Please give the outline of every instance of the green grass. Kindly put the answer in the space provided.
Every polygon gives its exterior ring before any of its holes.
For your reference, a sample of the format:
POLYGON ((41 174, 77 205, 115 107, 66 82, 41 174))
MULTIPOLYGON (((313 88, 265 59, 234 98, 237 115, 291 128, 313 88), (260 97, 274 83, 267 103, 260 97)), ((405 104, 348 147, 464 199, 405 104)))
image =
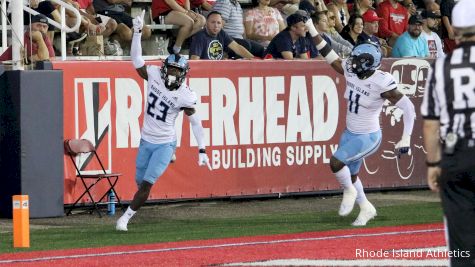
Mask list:
MULTIPOLYGON (((69 225, 66 223, 62 225, 55 224, 53 218, 50 225, 62 226, 43 229, 31 229, 31 249, 12 249, 12 233, 0 233, 0 253, 25 251, 109 246, 114 245, 139 244, 163 242, 261 235, 282 234, 352 228, 350 225, 357 215, 357 208, 350 216, 341 218, 337 215, 335 210, 319 212, 305 210, 279 213, 243 214, 238 217, 218 217, 214 216, 194 218, 190 216, 186 218, 163 218, 143 215, 130 221, 128 232, 117 232, 114 228, 114 218, 105 218, 91 221, 92 215, 85 215, 83 221, 71 220, 69 225)), ((369 223, 367 227, 404 225, 413 224, 442 222, 442 211, 439 203, 422 202, 378 207, 378 216, 369 223)))

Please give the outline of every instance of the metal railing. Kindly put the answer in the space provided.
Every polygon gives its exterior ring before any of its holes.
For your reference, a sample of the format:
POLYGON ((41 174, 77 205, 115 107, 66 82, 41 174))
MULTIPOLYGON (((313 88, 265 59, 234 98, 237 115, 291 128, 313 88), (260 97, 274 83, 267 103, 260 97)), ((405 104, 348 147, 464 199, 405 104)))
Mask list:
MULTIPOLYGON (((81 16, 79 12, 76 8, 71 5, 60 0, 50 0, 50 1, 59 5, 60 6, 61 24, 49 18, 48 19, 48 23, 58 28, 61 32, 61 58, 63 61, 66 60, 67 53, 66 38, 66 33, 73 32, 79 29, 81 22, 81 16), (65 23, 66 19, 66 9, 74 13, 75 17, 77 18, 74 27, 68 27, 65 23)), ((6 14, 6 2, 12 2, 12 0, 1 0, 2 16, 1 22, 2 24, 2 47, 7 47, 7 34, 8 28, 6 14)), ((23 10, 33 15, 39 14, 38 12, 32 9, 26 5, 23 5, 23 10)), ((23 45, 23 32, 17 34, 21 40, 20 41, 21 45, 23 45)), ((18 19, 16 16, 12 15, 12 25, 14 25, 13 20, 18 19)), ((15 13, 12 9, 12 14, 19 14, 19 12, 15 13)), ((23 0, 13 0, 14 2, 23 0)), ((12 27, 12 31, 16 28, 12 27)))

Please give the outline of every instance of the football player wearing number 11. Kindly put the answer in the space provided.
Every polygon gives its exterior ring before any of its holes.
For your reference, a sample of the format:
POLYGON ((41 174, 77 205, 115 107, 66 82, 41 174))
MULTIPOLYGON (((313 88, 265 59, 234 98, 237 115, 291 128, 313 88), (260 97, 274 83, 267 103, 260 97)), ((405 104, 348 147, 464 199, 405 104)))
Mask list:
POLYGON ((382 137, 379 121, 383 103, 387 99, 403 111, 404 128, 401 140, 395 146, 396 152, 400 154, 408 153, 410 148, 410 137, 412 133, 414 122, 416 116, 414 106, 407 96, 398 91, 396 82, 390 73, 379 70, 382 58, 381 51, 377 45, 370 43, 364 43, 354 47, 348 59, 342 60, 320 36, 311 19, 308 19, 305 24, 314 40, 318 50, 335 71, 345 76, 346 82, 346 88, 344 96, 347 101, 346 128, 341 137, 338 148, 330 161, 330 168, 343 188, 343 198, 339 210, 339 216, 346 216, 350 214, 356 201, 360 208, 360 212, 357 218, 351 225, 356 226, 364 226, 370 220, 376 216, 376 209, 366 198, 361 181, 358 177, 359 170, 364 159, 376 151, 380 145, 382 137))
POLYGON ((175 121, 179 113, 183 110, 188 117, 199 148, 198 161, 199 166, 207 165, 212 171, 205 149, 204 134, 200 119, 196 113, 194 106, 197 100, 197 96, 187 85, 183 84, 189 69, 188 63, 186 59, 177 54, 173 54, 167 57, 161 67, 150 65, 146 65, 142 57, 141 40, 141 33, 143 26, 144 10, 141 15, 133 19, 133 27, 134 31, 131 48, 132 63, 141 77, 148 81, 148 92, 140 143, 136 163, 136 181, 138 188, 130 205, 126 211, 118 220, 115 228, 120 231, 127 231, 127 225, 129 221, 136 212, 146 201, 153 185, 164 172, 169 164, 176 149, 175 121))

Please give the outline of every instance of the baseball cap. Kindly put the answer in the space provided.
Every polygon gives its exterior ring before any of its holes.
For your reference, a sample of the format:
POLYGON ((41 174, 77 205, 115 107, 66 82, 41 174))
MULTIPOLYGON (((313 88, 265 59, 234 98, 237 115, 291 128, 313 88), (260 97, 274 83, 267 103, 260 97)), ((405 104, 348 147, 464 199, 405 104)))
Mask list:
POLYGON ((473 2, 473 0, 460 0, 454 7, 452 11, 452 26, 459 28, 463 28, 475 26, 475 6, 473 2))
POLYGON ((378 17, 377 13, 373 10, 370 9, 366 11, 362 16, 364 22, 373 22, 382 20, 382 18, 378 17))
POLYGON ((300 22, 306 22, 308 18, 305 16, 299 13, 295 13, 290 15, 289 15, 286 20, 287 22, 287 26, 290 27, 300 22))
POLYGON ((421 12, 421 16, 423 19, 432 18, 437 19, 435 18, 439 18, 442 16, 440 16, 433 12, 433 11, 424 10, 421 12))
POLYGON ((302 10, 306 11, 308 14, 312 14, 316 12, 316 10, 314 6, 308 1, 306 0, 302 0, 299 4, 299 9, 302 10))
POLYGON ((409 25, 413 25, 418 23, 421 24, 423 23, 423 19, 421 15, 417 14, 413 14, 415 15, 411 15, 411 17, 409 19, 408 23, 409 25))
POLYGON ((48 20, 46 16, 42 14, 38 14, 33 16, 32 15, 31 22, 31 23, 35 23, 39 22, 43 23, 48 24, 48 20))

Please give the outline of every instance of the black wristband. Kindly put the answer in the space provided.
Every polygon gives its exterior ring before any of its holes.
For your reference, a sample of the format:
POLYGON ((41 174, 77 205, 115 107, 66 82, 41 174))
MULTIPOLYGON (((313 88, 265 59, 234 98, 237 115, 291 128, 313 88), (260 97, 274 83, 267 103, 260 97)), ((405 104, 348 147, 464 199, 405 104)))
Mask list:
POLYGON ((202 149, 199 149, 199 153, 206 153, 206 150, 204 148, 200 148, 202 149))
POLYGON ((426 166, 429 167, 439 167, 440 165, 441 160, 440 162, 440 160, 435 162, 430 162, 426 161, 426 166))

